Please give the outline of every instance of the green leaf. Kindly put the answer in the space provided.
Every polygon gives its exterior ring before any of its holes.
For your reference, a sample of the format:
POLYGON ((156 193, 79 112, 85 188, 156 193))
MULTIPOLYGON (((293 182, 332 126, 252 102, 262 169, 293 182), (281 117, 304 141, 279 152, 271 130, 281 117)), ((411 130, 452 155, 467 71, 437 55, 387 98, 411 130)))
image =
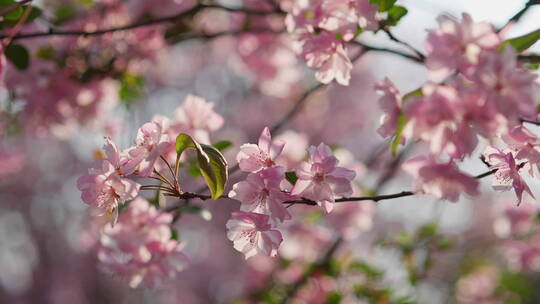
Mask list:
POLYGON ((423 92, 421 87, 408 93, 403 96, 402 99, 404 101, 412 98, 419 97, 424 97, 423 92))
POLYGON ((504 41, 499 47, 498 49, 499 51, 503 51, 506 47, 507 46, 511 46, 519 53, 526 50, 537 42, 540 38, 540 29, 538 29, 534 31, 524 35, 504 41))
POLYGON ((337 304, 341 303, 342 298, 343 298, 342 294, 338 291, 332 291, 328 293, 326 301, 326 304, 337 304))
POLYGON ((408 120, 406 116, 402 113, 401 112, 399 116, 397 122, 396 133, 391 143, 391 152, 393 156, 395 156, 397 152, 399 146, 402 140, 403 131, 406 125, 408 120))
POLYGON ((213 144, 211 145, 220 151, 224 151, 225 150, 231 146, 232 146, 232 142, 224 140, 225 141, 220 141, 213 144))
POLYGON ((408 12, 408 11, 405 7, 401 6, 393 6, 392 8, 388 10, 387 21, 386 19, 385 24, 389 26, 393 26, 397 25, 401 18, 405 16, 408 12))
POLYGON ((29 54, 27 50, 24 46, 17 44, 11 44, 5 51, 5 55, 8 60, 17 68, 20 70, 25 70, 29 65, 30 58, 29 54))
POLYGON ((222 154, 215 148, 208 145, 200 144, 188 135, 183 133, 177 136, 176 143, 177 163, 183 151, 189 148, 195 149, 197 153, 197 164, 204 179, 211 192, 212 199, 216 199, 221 196, 225 188, 228 177, 228 166, 226 161, 222 154))
POLYGON ((144 84, 144 78, 140 76, 134 75, 128 73, 124 73, 121 80, 121 85, 119 91, 119 96, 121 100, 126 101, 131 101, 138 98, 142 96, 143 92, 144 84))
POLYGON ((285 177, 287 181, 291 183, 292 185, 296 185, 295 184, 298 179, 298 178, 295 172, 293 171, 289 171, 285 173, 285 177))
POLYGON ((378 6, 380 12, 382 12, 390 10, 394 5, 397 0, 370 0, 370 4, 373 4, 378 6))
POLYGON ((4 18, 8 20, 17 20, 22 16, 24 9, 23 11, 23 7, 20 6, 12 10, 4 15, 4 18))

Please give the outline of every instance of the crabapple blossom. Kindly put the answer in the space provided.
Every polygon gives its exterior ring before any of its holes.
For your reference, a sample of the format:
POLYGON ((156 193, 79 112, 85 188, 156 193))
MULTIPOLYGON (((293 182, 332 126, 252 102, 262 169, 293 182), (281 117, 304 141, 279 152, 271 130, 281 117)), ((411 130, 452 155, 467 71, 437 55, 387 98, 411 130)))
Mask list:
POLYGON ((515 159, 523 160, 525 162, 524 169, 526 169, 530 175, 537 178, 540 177, 540 139, 532 132, 524 126, 516 126, 508 131, 507 135, 502 138, 507 144, 509 149, 513 150, 515 159))
POLYGON ((257 173, 253 173, 248 175, 245 180, 235 184, 229 193, 229 197, 239 200, 242 203, 241 210, 245 211, 265 214, 269 215, 273 219, 278 219, 282 222, 291 218, 291 216, 282 202, 294 200, 295 197, 281 190, 280 185, 284 178, 284 171, 282 167, 275 167, 262 170, 257 173))
POLYGON ((337 166, 338 162, 337 158, 333 156, 329 147, 322 143, 318 147, 312 146, 308 149, 310 155, 309 162, 302 162, 297 168, 296 173, 298 178, 290 194, 297 195, 310 199, 314 201, 328 213, 332 211, 334 200, 336 196, 348 196, 352 194, 352 187, 351 183, 357 174, 353 171, 342 167, 337 166))
POLYGON ((478 189, 479 182, 474 178, 460 171, 454 162, 450 161, 441 163, 437 162, 433 157, 423 156, 419 156, 406 161, 401 167, 416 179, 414 190, 417 193, 423 193, 430 194, 440 199, 445 199, 454 202, 458 200, 461 193, 466 193, 472 196, 478 194, 478 189))
POLYGON ((535 107, 538 94, 539 86, 537 82, 538 75, 519 68, 517 61, 516 51, 510 47, 506 47, 502 53, 496 52, 486 52, 482 53, 477 66, 471 77, 475 85, 484 91, 489 102, 493 103, 500 113, 509 119, 509 123, 516 124, 519 118, 534 118, 536 111, 535 107))
POLYGON ((395 134, 396 128, 398 123, 398 119, 401 112, 401 108, 402 102, 399 91, 391 81, 387 77, 385 79, 377 83, 375 87, 376 92, 380 95, 379 102, 380 106, 384 113, 384 114, 381 118, 381 123, 377 131, 383 138, 389 137, 395 134))
POLYGON ((97 167, 89 169, 88 174, 81 176, 77 181, 77 186, 81 193, 82 200, 87 204, 98 208, 101 214, 105 213, 113 223, 117 221, 119 205, 126 201, 134 199, 138 194, 140 186, 139 184, 129 179, 120 177, 111 163, 105 160, 99 162, 97 167))
POLYGON ((156 162, 161 155, 168 149, 170 144, 168 135, 164 131, 162 124, 156 121, 154 121, 143 124, 137 133, 136 146, 128 151, 131 160, 129 162, 129 166, 138 166, 138 175, 145 177, 151 174, 156 162))
POLYGON ((431 81, 439 82, 445 79, 457 70, 466 75, 470 74, 470 70, 478 64, 480 52, 488 50, 495 50, 502 41, 491 24, 484 22, 475 23, 469 14, 463 12, 461 22, 445 15, 438 17, 439 29, 429 31, 426 43, 427 54, 426 59, 426 65, 429 70, 431 81))
POLYGON ((170 128, 173 130, 175 135, 182 133, 186 133, 192 136, 196 140, 202 143, 206 144, 210 143, 210 139, 209 134, 221 128, 224 123, 223 117, 214 111, 214 103, 207 101, 200 97, 192 95, 188 95, 184 100, 184 104, 175 110, 174 119, 170 128))
POLYGON ((519 173, 519 169, 523 166, 517 164, 513 154, 509 151, 502 151, 489 145, 484 152, 486 159, 492 169, 496 169, 492 183, 493 188, 498 191, 507 191, 513 188, 516 194, 518 201, 518 206, 522 201, 524 192, 528 194, 533 198, 535 198, 528 186, 519 173))
POLYGON ((242 145, 236 159, 241 170, 248 172, 257 172, 265 168, 269 168, 275 166, 275 161, 280 155, 285 145, 284 141, 272 141, 270 131, 266 126, 260 136, 258 141, 258 145, 252 144, 246 144, 242 145))
POLYGON ((231 214, 231 219, 227 222, 226 226, 228 230, 227 237, 234 242, 234 248, 244 254, 247 259, 258 254, 262 254, 270 256, 274 256, 277 254, 277 250, 282 240, 282 236, 280 232, 272 227, 269 216, 264 214, 242 211, 236 211, 231 214))
POLYGON ((130 203, 128 208, 119 217, 118 223, 114 226, 108 225, 104 227, 101 237, 98 255, 99 260, 105 268, 127 279, 131 288, 142 286, 156 288, 163 286, 167 281, 175 277, 177 272, 182 271, 188 263, 188 258, 182 251, 184 243, 171 239, 171 230, 169 226, 172 222, 172 214, 159 211, 142 198, 137 198, 130 203))

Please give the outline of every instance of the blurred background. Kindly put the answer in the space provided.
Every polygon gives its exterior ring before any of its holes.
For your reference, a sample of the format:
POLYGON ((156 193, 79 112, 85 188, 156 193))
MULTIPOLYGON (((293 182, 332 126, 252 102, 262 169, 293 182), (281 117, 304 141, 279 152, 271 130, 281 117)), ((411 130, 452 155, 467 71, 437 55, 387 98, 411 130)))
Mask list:
MULTIPOLYGON (((455 203, 416 196, 380 202, 350 203, 338 207, 333 218, 320 220, 310 207, 295 206, 290 209, 301 221, 287 227, 279 258, 274 259, 259 257, 246 261, 226 237, 225 223, 240 204, 232 199, 197 203, 211 211, 210 221, 188 213, 174 224, 192 262, 165 290, 131 289, 122 279, 100 268, 96 253, 100 227, 81 200, 75 180, 87 171, 103 143, 103 136, 110 136, 124 149, 132 144, 140 125, 159 114, 170 118, 189 93, 215 103, 214 110, 225 118, 224 127, 210 135, 212 141, 229 140, 234 144, 224 152, 231 165, 241 143, 255 142, 262 129, 279 121, 310 86, 317 85, 312 72, 294 53, 286 33, 279 39, 259 37, 255 34, 225 35, 210 39, 190 39, 188 30, 194 27, 206 33, 216 33, 237 26, 245 16, 219 10, 206 10, 193 16, 189 22, 174 22, 98 36, 49 36, 16 40, 30 55, 28 67, 21 69, 3 61, 4 82, 0 95, 0 303, 256 303, 252 295, 268 287, 270 281, 288 285, 302 268, 319 258, 339 232, 348 236, 340 255, 364 261, 377 271, 375 290, 392 290, 392 301, 385 302, 374 296, 350 301, 362 303, 397 303, 400 298, 417 303, 540 303, 537 272, 513 267, 498 251, 505 243, 497 237, 495 227, 502 209, 515 201, 512 193, 493 193, 487 180, 482 181, 482 196, 472 199, 465 197, 455 203), (417 252, 405 245, 413 240, 427 243, 443 239, 454 245, 417 252), (470 300, 475 291, 503 290, 498 302, 470 300), (434 265, 411 281, 411 261, 424 261, 428 255, 434 265), (338 224, 348 221, 346 232, 338 224)), ((419 88, 428 77, 424 66, 392 54, 368 52, 355 62, 349 87, 333 83, 311 95, 302 109, 277 135, 295 142, 287 153, 294 162, 302 159, 305 146, 324 142, 334 147, 343 166, 358 169, 357 191, 374 185, 392 159, 377 131, 380 114, 373 84, 388 76, 403 93, 419 88)), ((68 30, 105 28, 171 15, 189 8, 193 2, 178 0, 35 0, 30 3, 41 11, 32 22, 22 26, 19 33, 45 32, 50 29, 68 30)), ((437 28, 437 17, 442 14, 459 17, 465 11, 476 21, 488 21, 498 28, 525 5, 525 1, 474 1, 398 0, 409 12, 392 33, 423 52, 427 29, 437 28)), ((504 34, 509 38, 532 31, 540 25, 540 6, 535 6, 504 34)), ((398 170, 379 192, 388 193, 410 189, 411 179, 398 170)), ((372 45, 409 51, 381 34, 364 33, 359 40, 372 45)), ((475 175, 486 171, 486 167, 476 159, 464 162, 462 169, 475 175)), ((324 288, 324 283, 301 291, 296 303, 319 303, 302 296, 324 288)), ((226 0, 218 3, 230 7, 257 6, 259 1, 226 0)), ((267 18, 263 23, 277 30, 283 29, 281 16, 267 18)), ((186 189, 197 189, 203 181, 186 177, 186 189)), ((11 30, 3 20, 2 33, 8 36, 11 30)), ((244 176, 240 173, 231 176, 231 184, 244 176)), ((534 193, 539 184, 529 183, 534 193)), ((530 51, 540 52, 538 43, 530 51)))

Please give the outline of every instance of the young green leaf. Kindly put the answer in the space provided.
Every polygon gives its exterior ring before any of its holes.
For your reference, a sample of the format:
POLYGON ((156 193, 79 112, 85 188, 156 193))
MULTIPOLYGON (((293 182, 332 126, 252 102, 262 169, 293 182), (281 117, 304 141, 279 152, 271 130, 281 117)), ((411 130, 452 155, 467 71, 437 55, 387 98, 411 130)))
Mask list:
POLYGON ((225 150, 231 146, 232 146, 232 142, 228 141, 220 141, 213 144, 211 145, 220 151, 224 151, 225 150))
POLYGON ((506 46, 511 46, 519 53, 526 50, 534 44, 540 39, 540 29, 537 29, 537 30, 521 36, 504 41, 498 48, 499 52, 504 50, 506 46))
POLYGON ((402 113, 401 113, 398 118, 396 130, 396 133, 391 143, 391 152, 393 156, 395 156, 397 152, 397 150, 402 140, 402 134, 408 120, 406 116, 402 113))
POLYGON ((17 68, 20 70, 25 70, 29 65, 30 58, 29 54, 27 50, 24 46, 17 44, 11 44, 5 51, 5 55, 8 60, 17 68))
POLYGON ((185 149, 192 148, 196 150, 197 154, 197 164, 204 179, 211 192, 211 197, 215 199, 219 198, 222 194, 225 188, 228 177, 228 166, 225 159, 218 149, 208 145, 199 144, 192 138, 188 135, 183 133, 177 136, 176 142, 177 162, 185 149))
POLYGON ((298 178, 295 172, 293 171, 289 171, 285 173, 285 177, 287 181, 291 183, 292 185, 296 185, 295 184, 298 178))
POLYGON ((393 6, 392 8, 388 10, 387 20, 386 20, 385 24, 389 26, 393 26, 397 25, 401 18, 405 16, 408 12, 408 11, 405 7, 401 6, 393 6))

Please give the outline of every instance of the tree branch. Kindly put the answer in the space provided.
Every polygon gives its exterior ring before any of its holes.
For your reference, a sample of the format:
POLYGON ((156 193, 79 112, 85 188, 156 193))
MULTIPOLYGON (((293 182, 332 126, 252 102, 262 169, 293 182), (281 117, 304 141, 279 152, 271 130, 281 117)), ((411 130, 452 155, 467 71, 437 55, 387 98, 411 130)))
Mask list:
MULTIPOLYGON (((13 37, 13 40, 24 39, 28 39, 41 37, 58 36, 96 36, 114 32, 123 31, 175 21, 179 19, 196 13, 204 9, 221 9, 229 12, 249 14, 252 15, 260 15, 283 14, 283 12, 274 10, 275 11, 268 11, 254 10, 243 8, 234 8, 211 4, 198 4, 187 10, 177 14, 134 23, 122 26, 92 31, 76 30, 70 30, 66 31, 50 29, 48 32, 35 32, 18 34, 13 37)), ((0 39, 6 38, 8 35, 0 35, 0 39)))
POLYGON ((392 49, 381 47, 377 47, 366 44, 361 42, 356 41, 352 41, 349 43, 358 45, 362 47, 367 51, 371 51, 382 52, 397 55, 405 58, 414 62, 422 64, 424 63, 424 59, 423 58, 404 53, 400 51, 392 49))
POLYGON ((519 11, 507 21, 505 25, 498 30, 499 31, 503 29, 508 25, 512 23, 517 23, 533 5, 538 5, 540 4, 540 0, 529 0, 521 10, 519 11))
POLYGON ((391 31, 387 28, 384 28, 383 30, 391 40, 407 48, 416 54, 418 60, 419 59, 422 63, 425 59, 425 55, 421 52, 408 43, 399 39, 393 35, 391 31))

